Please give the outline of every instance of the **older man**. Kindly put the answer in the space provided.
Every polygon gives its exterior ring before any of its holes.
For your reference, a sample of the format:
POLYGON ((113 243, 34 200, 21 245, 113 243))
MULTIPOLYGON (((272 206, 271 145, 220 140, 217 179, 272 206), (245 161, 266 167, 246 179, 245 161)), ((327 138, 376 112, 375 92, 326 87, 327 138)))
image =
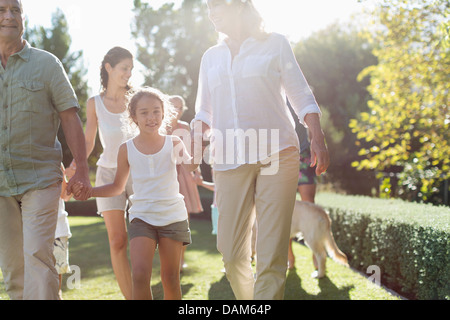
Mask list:
POLYGON ((70 149, 78 165, 76 174, 69 183, 69 192, 74 183, 81 183, 84 187, 89 185, 88 171, 83 130, 77 112, 79 108, 77 99, 60 61, 49 53, 33 48, 23 38, 23 24, 24 18, 21 0, 0 0, 0 131, 0 263, 7 292, 11 299, 58 299, 58 276, 54 266, 53 248, 62 177, 60 166, 62 158, 61 146, 57 138, 57 131, 61 124, 70 149))

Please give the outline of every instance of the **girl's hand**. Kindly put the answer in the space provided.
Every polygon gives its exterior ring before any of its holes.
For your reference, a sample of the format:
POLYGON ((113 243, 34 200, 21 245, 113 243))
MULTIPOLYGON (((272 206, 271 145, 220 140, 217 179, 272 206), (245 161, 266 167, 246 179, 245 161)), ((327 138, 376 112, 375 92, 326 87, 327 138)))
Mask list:
POLYGON ((68 168, 65 169, 65 173, 69 181, 75 174, 76 170, 76 165, 75 160, 73 160, 68 168))
POLYGON ((202 186, 203 182, 203 178, 201 174, 195 171, 193 174, 193 179, 194 181, 198 186, 202 186))
POLYGON ((78 200, 84 201, 90 198, 92 193, 92 187, 90 186, 87 187, 87 190, 84 189, 86 189, 83 185, 82 183, 78 182, 74 184, 72 189, 74 196, 75 199, 78 200))

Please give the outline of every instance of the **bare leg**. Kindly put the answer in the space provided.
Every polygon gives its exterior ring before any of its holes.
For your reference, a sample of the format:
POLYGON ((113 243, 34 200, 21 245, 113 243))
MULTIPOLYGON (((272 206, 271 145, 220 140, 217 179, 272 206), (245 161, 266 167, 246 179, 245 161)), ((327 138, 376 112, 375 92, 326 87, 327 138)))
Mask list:
POLYGON ((128 241, 124 211, 109 211, 103 213, 104 219, 108 234, 112 266, 120 289, 126 300, 132 299, 131 270, 127 254, 127 247, 128 241))
POLYGON ((312 184, 310 185, 302 185, 298 186, 298 191, 301 197, 302 201, 310 202, 313 203, 315 202, 316 186, 317 185, 312 184))
POLYGON ((179 265, 180 260, 183 249, 183 243, 169 238, 160 238, 159 248, 159 252, 161 264, 161 280, 163 285, 164 291, 164 300, 181 300, 182 295, 181 290, 180 280, 179 265))
POLYGON ((132 289, 132 296, 133 300, 153 300, 150 284, 152 273, 153 260, 157 246, 155 240, 145 237, 135 237, 130 242, 130 253, 132 269, 132 280, 133 284, 132 289))
MULTIPOLYGON (((183 246, 182 249, 180 263, 180 268, 179 272, 182 272, 183 269, 187 267, 187 263, 186 265, 184 257, 185 256, 185 252, 187 247, 185 246, 183 246)), ((188 222, 190 218, 190 215, 188 212, 188 222)))

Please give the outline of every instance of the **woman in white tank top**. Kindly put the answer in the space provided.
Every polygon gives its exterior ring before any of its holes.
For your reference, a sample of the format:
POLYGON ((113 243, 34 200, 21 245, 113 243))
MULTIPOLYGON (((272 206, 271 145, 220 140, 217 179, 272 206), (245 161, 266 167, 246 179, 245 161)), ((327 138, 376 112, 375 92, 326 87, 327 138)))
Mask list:
POLYGON ((189 154, 180 138, 163 134, 160 129, 165 127, 162 122, 170 121, 170 111, 171 105, 163 94, 155 89, 145 88, 138 91, 131 100, 129 106, 130 114, 133 120, 139 127, 139 135, 123 144, 119 148, 117 172, 113 183, 104 186, 91 189, 88 196, 101 197, 107 197, 117 195, 123 191, 130 173, 132 177, 134 193, 130 210, 130 252, 133 280, 132 299, 152 299, 150 284, 153 258, 158 245, 161 264, 161 273, 166 275, 162 279, 165 299, 181 299, 180 272, 180 260, 183 246, 190 243, 190 232, 188 227, 187 212, 182 196, 179 192, 176 165, 182 165, 189 171, 194 171, 198 166, 189 154))
MULTIPOLYGON (((101 66, 101 78, 102 92, 98 95, 90 98, 87 103, 86 115, 87 119, 85 131, 87 158, 95 148, 97 129, 103 150, 97 163, 96 179, 95 186, 112 183, 117 169, 117 157, 119 148, 121 144, 137 135, 138 129, 130 124, 126 103, 126 96, 131 89, 129 82, 133 67, 133 55, 126 49, 119 47, 114 47, 105 56, 101 66)), ((131 299, 131 271, 127 253, 128 240, 125 216, 128 200, 132 193, 131 180, 127 185, 126 191, 114 197, 96 199, 98 213, 103 216, 108 234, 112 266, 121 291, 126 299, 131 299)))

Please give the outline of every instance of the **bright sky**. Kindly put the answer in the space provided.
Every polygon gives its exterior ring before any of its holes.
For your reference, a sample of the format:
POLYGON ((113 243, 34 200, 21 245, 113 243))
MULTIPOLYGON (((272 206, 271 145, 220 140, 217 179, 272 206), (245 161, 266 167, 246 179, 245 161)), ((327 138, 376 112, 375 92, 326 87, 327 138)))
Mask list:
MULTIPOLYGON (((89 85, 93 94, 98 93, 100 85, 99 76, 99 67, 104 56, 109 49, 115 46, 122 46, 127 48, 134 54, 134 41, 130 38, 130 27, 133 16, 133 0, 122 0, 118 1, 104 0, 22 0, 25 13, 31 26, 36 25, 51 27, 51 16, 57 6, 65 13, 69 26, 69 31, 72 38, 72 51, 83 50, 83 55, 88 73, 89 85)), ((292 41, 297 41, 308 36, 313 32, 322 29, 335 21, 347 21, 353 13, 360 12, 364 5, 355 0, 254 0, 254 4, 260 12, 264 19, 268 30, 285 34, 292 41)), ((136 63, 132 81, 135 86, 141 84, 143 79, 139 71, 140 66, 136 63)), ((155 9, 165 2, 175 2, 178 6, 183 0, 166 1, 162 0, 148 0, 155 9)))

